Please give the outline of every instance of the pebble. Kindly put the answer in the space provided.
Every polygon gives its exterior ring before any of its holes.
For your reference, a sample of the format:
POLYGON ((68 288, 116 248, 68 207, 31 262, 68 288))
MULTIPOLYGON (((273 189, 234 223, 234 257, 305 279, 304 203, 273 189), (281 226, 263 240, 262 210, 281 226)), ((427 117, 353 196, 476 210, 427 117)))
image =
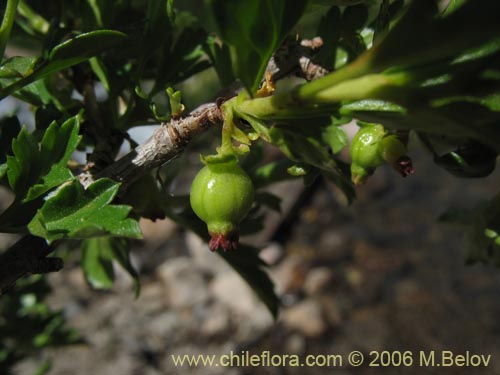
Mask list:
POLYGON ((309 266, 305 262, 303 257, 296 255, 289 255, 272 269, 270 273, 271 277, 275 283, 277 294, 297 293, 302 289, 309 266))
POLYGON ((207 312, 206 316, 205 316, 201 326, 201 333, 206 336, 211 337, 221 335, 227 332, 230 328, 230 314, 228 309, 224 305, 220 304, 213 304, 207 312))
POLYGON ((333 273, 331 269, 327 267, 319 267, 310 270, 306 277, 304 283, 303 288, 306 293, 311 296, 317 295, 326 290, 327 288, 333 280, 333 273))
POLYGON ((170 305, 175 308, 193 307, 208 302, 209 296, 207 286, 207 282, 201 270, 197 268, 193 261, 187 257, 179 257, 167 261, 158 267, 156 272, 159 278, 164 284, 166 288, 170 305))
POLYGON ((275 242, 271 242, 260 251, 259 256, 265 263, 271 266, 276 264, 283 258, 284 254, 283 248, 279 243, 275 242))
POLYGON ((308 299, 286 309, 283 314, 283 322, 286 327, 299 332, 308 337, 319 337, 326 331, 328 327, 324 319, 321 307, 319 303, 316 300, 308 299))

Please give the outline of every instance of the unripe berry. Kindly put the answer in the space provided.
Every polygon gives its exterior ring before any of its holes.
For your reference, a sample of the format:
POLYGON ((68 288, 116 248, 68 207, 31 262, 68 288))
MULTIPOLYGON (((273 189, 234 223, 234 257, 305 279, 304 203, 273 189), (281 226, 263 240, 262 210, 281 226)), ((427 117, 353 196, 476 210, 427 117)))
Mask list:
POLYGON ((210 250, 215 251, 220 247, 226 250, 238 248, 239 224, 249 212, 254 200, 254 190, 252 181, 234 159, 229 161, 208 163, 205 167, 200 170, 192 183, 190 199, 191 206, 196 215, 206 223, 211 237, 209 244, 210 250))
POLYGON ((354 137, 351 144, 350 149, 351 159, 352 157, 351 172, 352 180, 355 185, 359 185, 365 181, 368 176, 372 174, 375 168, 383 164, 384 160, 379 153, 378 147, 380 142, 385 135, 385 131, 382 125, 374 125, 360 128, 354 137))
POLYGON ((392 134, 388 134, 382 125, 368 125, 361 128, 352 140, 350 151, 352 159, 351 170, 351 174, 352 180, 355 185, 360 185, 373 173, 376 168, 386 162, 390 164, 404 177, 413 173, 413 169, 411 159, 406 156, 407 149, 397 136, 392 134))

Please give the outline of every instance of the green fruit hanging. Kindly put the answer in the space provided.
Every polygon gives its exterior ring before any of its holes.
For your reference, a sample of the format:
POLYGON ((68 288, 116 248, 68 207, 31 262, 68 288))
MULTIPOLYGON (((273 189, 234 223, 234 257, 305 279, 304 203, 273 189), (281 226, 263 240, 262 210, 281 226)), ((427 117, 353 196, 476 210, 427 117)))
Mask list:
POLYGON ((252 181, 234 159, 227 161, 210 162, 198 172, 192 184, 190 199, 191 206, 196 215, 206 223, 211 237, 209 247, 213 252, 219 248, 225 250, 236 249, 238 245, 239 231, 239 224, 249 212, 254 200, 254 190, 252 181))
POLYGON ((404 177, 414 173, 411 159, 406 155, 407 149, 397 136, 393 134, 388 134, 382 125, 365 125, 357 132, 352 141, 350 148, 350 152, 352 160, 351 169, 351 177, 353 182, 356 186, 360 185, 366 181, 367 177, 371 175, 377 167, 387 162, 404 177))

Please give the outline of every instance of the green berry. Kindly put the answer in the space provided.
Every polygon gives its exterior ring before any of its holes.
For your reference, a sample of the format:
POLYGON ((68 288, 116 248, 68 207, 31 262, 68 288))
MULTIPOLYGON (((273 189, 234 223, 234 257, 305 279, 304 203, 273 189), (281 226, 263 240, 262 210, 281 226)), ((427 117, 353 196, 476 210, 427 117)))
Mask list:
POLYGON ((399 139, 396 135, 388 134, 382 125, 368 125, 361 128, 352 140, 350 152, 352 160, 351 169, 352 182, 356 185, 360 185, 372 174, 377 167, 385 163, 389 163, 404 176, 414 173, 411 164, 411 160, 405 156, 407 151, 406 147, 399 139))
POLYGON ((254 200, 254 188, 250 178, 235 160, 209 163, 198 172, 192 184, 190 199, 191 206, 196 215, 206 223, 211 237, 209 247, 213 251, 221 247, 225 250, 237 248, 239 233, 239 224, 249 212, 254 200))
POLYGON ((382 125, 374 125, 361 128, 353 138, 350 148, 350 152, 352 160, 351 169, 352 180, 355 185, 358 185, 364 182, 368 176, 372 174, 375 168, 383 164, 384 160, 379 153, 379 144, 385 135, 385 131, 382 125))

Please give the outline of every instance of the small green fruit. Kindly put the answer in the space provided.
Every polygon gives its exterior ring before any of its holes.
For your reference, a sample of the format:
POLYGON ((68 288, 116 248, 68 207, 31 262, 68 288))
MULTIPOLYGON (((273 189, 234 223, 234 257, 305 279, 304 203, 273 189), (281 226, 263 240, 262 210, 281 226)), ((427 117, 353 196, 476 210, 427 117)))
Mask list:
POLYGON ((407 150, 405 145, 399 139, 396 135, 388 134, 382 125, 368 125, 361 128, 352 140, 350 152, 352 158, 351 171, 352 180, 355 185, 359 185, 365 182, 368 176, 372 174, 377 167, 387 162, 393 166, 399 173, 405 177, 413 172, 411 161, 406 155, 407 150))
POLYGON ((380 142, 385 135, 385 131, 382 125, 374 125, 372 126, 366 126, 358 130, 352 141, 350 148, 350 152, 352 160, 351 169, 352 180, 355 185, 359 185, 365 181, 368 176, 372 174, 375 168, 383 164, 384 160, 379 153, 378 147, 380 142))
POLYGON ((209 244, 210 250, 215 251, 220 247, 226 250, 238 248, 239 224, 249 212, 254 200, 254 190, 252 181, 235 160, 209 163, 198 172, 192 184, 190 199, 191 206, 196 215, 206 223, 211 237, 209 244))

